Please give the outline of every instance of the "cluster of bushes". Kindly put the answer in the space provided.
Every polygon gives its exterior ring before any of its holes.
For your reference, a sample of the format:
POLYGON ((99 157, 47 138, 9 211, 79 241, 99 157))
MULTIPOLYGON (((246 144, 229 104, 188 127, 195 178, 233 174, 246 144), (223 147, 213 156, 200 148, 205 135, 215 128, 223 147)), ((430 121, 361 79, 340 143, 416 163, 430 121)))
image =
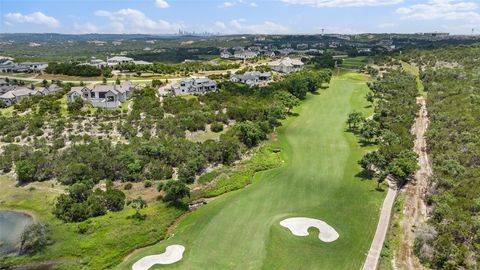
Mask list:
POLYGON ((391 71, 378 80, 368 85, 373 92, 373 96, 366 97, 375 103, 375 112, 372 119, 365 120, 365 117, 357 112, 350 113, 347 123, 352 130, 359 133, 362 139, 366 142, 372 142, 373 139, 379 146, 378 150, 366 154, 359 162, 363 169, 371 175, 375 173, 379 183, 383 182, 388 175, 392 175, 399 185, 405 184, 410 178, 417 168, 417 154, 413 151, 414 137, 410 131, 414 123, 416 114, 419 108, 416 99, 418 92, 415 77, 407 73, 398 71, 391 71))
POLYGON ((126 195, 121 191, 107 186, 107 190, 96 189, 92 192, 92 184, 88 181, 75 183, 68 188, 68 194, 61 194, 56 200, 53 212, 56 217, 67 222, 80 222, 92 217, 100 216, 105 214, 109 211, 120 211, 124 208, 126 195))

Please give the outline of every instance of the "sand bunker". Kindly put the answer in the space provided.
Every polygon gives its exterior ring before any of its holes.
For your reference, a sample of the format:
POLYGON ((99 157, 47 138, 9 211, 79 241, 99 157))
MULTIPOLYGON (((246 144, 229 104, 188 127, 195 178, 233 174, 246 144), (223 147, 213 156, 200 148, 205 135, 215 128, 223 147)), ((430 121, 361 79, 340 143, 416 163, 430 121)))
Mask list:
POLYGON ((311 227, 315 227, 320 231, 319 235, 319 239, 324 242, 333 242, 339 238, 339 234, 335 230, 335 229, 323 221, 316 219, 302 217, 290 218, 284 220, 280 222, 280 225, 284 227, 289 229, 294 235, 299 236, 309 236, 308 229, 311 227))
POLYGON ((185 251, 185 247, 181 245, 172 245, 167 247, 165 252, 161 254, 148 256, 144 257, 136 262, 132 267, 132 270, 147 270, 153 266, 157 264, 172 264, 181 260, 183 256, 183 252, 185 251))

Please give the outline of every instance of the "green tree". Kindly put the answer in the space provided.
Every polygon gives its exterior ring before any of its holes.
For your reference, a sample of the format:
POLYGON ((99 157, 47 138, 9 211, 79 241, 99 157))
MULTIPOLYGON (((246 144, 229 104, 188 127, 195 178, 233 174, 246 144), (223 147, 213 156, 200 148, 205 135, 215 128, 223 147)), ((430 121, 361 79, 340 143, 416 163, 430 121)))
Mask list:
POLYGON ((167 184, 164 188, 165 192, 164 201, 169 202, 177 202, 186 197, 190 197, 190 191, 187 185, 179 181, 171 181, 167 183, 167 184))
POLYGON ((135 209, 135 213, 132 217, 135 219, 140 220, 144 220, 146 216, 147 215, 142 215, 140 212, 140 210, 147 207, 147 202, 140 196, 135 199, 131 201, 130 205, 135 209))
POLYGON ((22 233, 20 239, 20 254, 25 255, 23 254, 33 253, 38 251, 44 248, 48 243, 49 234, 49 230, 47 225, 43 223, 34 223, 27 226, 22 233))
POLYGON ((258 125, 250 121, 246 121, 241 123, 236 126, 238 133, 239 140, 243 143, 248 147, 250 148, 255 146, 262 140, 266 138, 266 134, 260 129, 258 125))
POLYGON ((363 122, 365 118, 362 113, 361 113, 357 111, 352 111, 348 116, 347 123, 349 128, 352 129, 357 129, 358 125, 363 122))
POLYGON ((16 170, 17 178, 20 184, 22 184, 30 182, 35 181, 36 177, 37 168, 35 164, 29 159, 25 159, 27 160, 21 160, 17 162, 16 163, 16 170))

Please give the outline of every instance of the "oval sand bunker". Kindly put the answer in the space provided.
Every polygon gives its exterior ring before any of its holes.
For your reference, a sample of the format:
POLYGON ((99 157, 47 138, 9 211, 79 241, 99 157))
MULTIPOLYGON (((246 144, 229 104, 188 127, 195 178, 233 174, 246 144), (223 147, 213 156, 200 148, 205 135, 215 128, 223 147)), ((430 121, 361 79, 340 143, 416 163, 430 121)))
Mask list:
POLYGON ((165 252, 161 254, 148 256, 144 257, 136 262, 132 267, 132 270, 147 270, 153 266, 157 264, 161 264, 165 265, 168 264, 172 264, 179 261, 183 258, 183 252, 185 251, 185 247, 181 245, 172 245, 167 247, 165 252))
POLYGON ((311 227, 315 227, 320 231, 319 235, 319 239, 324 242, 333 242, 339 238, 339 234, 335 230, 335 229, 323 221, 316 219, 301 217, 294 218, 289 218, 284 220, 280 222, 280 225, 284 227, 289 229, 294 235, 299 236, 309 236, 308 229, 311 227))

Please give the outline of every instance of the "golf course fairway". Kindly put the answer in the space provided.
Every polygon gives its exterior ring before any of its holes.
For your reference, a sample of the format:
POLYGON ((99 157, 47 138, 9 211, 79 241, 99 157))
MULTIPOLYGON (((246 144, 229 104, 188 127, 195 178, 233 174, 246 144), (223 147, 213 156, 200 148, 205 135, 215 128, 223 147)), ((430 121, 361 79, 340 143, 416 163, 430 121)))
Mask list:
POLYGON ((318 91, 318 95, 311 95, 295 110, 299 115, 288 119, 278 131, 277 141, 273 142, 281 151, 286 160, 283 167, 256 174, 253 184, 241 190, 226 194, 186 216, 179 224, 171 238, 136 252, 116 268, 130 270, 133 264, 144 256, 164 253, 168 245, 183 245, 185 249, 182 260, 170 265, 156 265, 150 269, 217 269, 221 270, 236 269, 298 269, 343 269, 354 270, 362 267, 377 225, 379 212, 385 193, 376 191, 376 182, 355 177, 361 170, 357 162, 368 149, 360 147, 354 135, 345 131, 347 114, 354 110, 360 111, 367 115, 373 111, 364 97, 368 90, 362 74, 349 73, 333 78, 328 89, 318 91), (326 243, 319 240, 319 231, 313 227, 309 229, 309 235, 304 237, 296 236, 278 223, 289 217, 306 217, 322 220, 334 228, 340 236, 335 242, 326 243))

